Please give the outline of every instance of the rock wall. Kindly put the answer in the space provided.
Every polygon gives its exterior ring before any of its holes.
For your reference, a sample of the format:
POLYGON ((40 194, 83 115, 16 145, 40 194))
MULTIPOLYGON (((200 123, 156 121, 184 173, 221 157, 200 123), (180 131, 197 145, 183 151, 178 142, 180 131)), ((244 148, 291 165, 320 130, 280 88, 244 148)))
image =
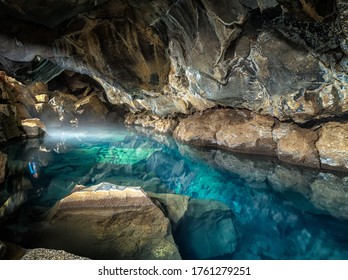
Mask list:
MULTIPOLYGON (((186 114, 220 105, 247 109, 283 120, 291 119, 300 123, 315 119, 346 115, 347 109, 347 4, 342 0, 321 2, 314 0, 285 1, 227 0, 221 2, 192 0, 188 1, 153 1, 149 4, 143 1, 129 0, 116 0, 95 2, 98 6, 91 9, 91 1, 83 1, 70 12, 64 15, 71 21, 62 23, 57 16, 48 17, 55 13, 61 13, 62 8, 53 3, 46 12, 38 11, 35 3, 18 3, 18 8, 24 15, 20 16, 18 10, 16 16, 25 20, 32 19, 51 28, 29 24, 19 30, 23 23, 17 19, 3 17, 1 37, 1 62, 4 68, 12 71, 17 62, 30 62, 36 55, 48 58, 61 67, 89 75, 101 83, 107 93, 108 99, 112 104, 127 104, 132 111, 149 111, 161 115, 186 114), (39 31, 40 36, 29 36, 39 31), (81 9, 86 12, 80 15, 81 9)), ((69 1, 64 1, 60 6, 70 6, 69 1)), ((8 1, 3 1, 2 5, 8 7, 8 1)))
POLYGON ((244 153, 270 155, 277 155, 280 160, 286 162, 299 165, 316 168, 324 168, 344 171, 348 171, 347 153, 348 149, 348 123, 329 122, 313 129, 303 128, 295 124, 289 123, 282 123, 273 117, 259 115, 246 110, 224 109, 206 111, 202 114, 197 114, 182 120, 176 128, 174 132, 174 136, 181 141, 197 145, 221 147, 230 150, 244 153))
MULTIPOLYGON (((82 1, 74 4, 70 0, 49 4, 43 12, 37 1, 30 3, 17 0, 0 2, 2 9, 0 23, 0 67, 8 72, 23 79, 35 80, 29 73, 42 73, 35 78, 43 78, 42 72, 46 71, 45 80, 57 75, 58 68, 88 75, 103 87, 108 104, 126 106, 131 112, 148 115, 147 125, 165 133, 173 130, 177 122, 175 118, 215 108, 233 108, 247 110, 254 114, 250 124, 253 128, 246 134, 239 133, 237 144, 230 130, 235 126, 228 124, 224 130, 219 130, 220 124, 214 119, 204 128, 214 134, 219 145, 243 152, 277 154, 281 160, 307 166, 331 168, 347 171, 346 160, 336 158, 345 156, 346 142, 346 121, 348 108, 348 6, 345 0, 320 1, 316 0, 225 0, 217 2, 206 0, 173 0, 145 2, 140 0, 82 1), (56 67, 48 66, 38 62, 46 59, 56 67), (328 135, 334 132, 340 135, 335 139, 328 135), (295 125, 281 124, 277 121, 293 123, 295 125), (320 130, 316 130, 316 124, 323 126, 320 130), (335 147, 327 141, 339 144, 335 147), (65 10, 70 10, 60 17, 65 10)), ((75 112, 90 112, 86 118, 99 118, 103 122, 106 111, 93 94, 78 102, 73 96, 60 93, 47 97, 40 93, 33 98, 23 91, 18 97, 17 109, 24 117, 39 109, 45 115, 51 115, 47 100, 55 104, 55 112, 60 120, 73 121, 75 112), (96 104, 92 110, 87 103, 92 101, 96 104), (64 110, 59 109, 61 102, 65 102, 64 110)), ((14 124, 16 111, 11 103, 3 108, 6 121, 14 131, 3 131, 4 139, 20 134, 14 124)), ((135 118, 127 117, 128 124, 140 122, 135 118)))

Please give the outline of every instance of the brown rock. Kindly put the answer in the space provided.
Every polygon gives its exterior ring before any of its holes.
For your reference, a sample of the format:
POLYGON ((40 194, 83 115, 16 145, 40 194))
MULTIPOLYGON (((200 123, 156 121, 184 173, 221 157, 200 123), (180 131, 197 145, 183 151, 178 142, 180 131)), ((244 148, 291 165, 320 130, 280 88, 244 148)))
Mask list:
POLYGON ((17 119, 21 120, 31 118, 31 116, 29 112, 25 106, 21 103, 17 103, 19 102, 15 103, 14 102, 14 106, 16 106, 17 115, 17 119))
POLYGON ((35 118, 30 118, 32 119, 26 119, 21 121, 21 124, 26 134, 29 138, 32 137, 37 137, 41 135, 43 135, 46 130, 46 128, 43 122, 39 119, 35 118))
POLYGON ((78 118, 82 121, 104 121, 106 120, 106 116, 109 111, 106 107, 105 105, 99 98, 96 94, 92 94, 82 99, 77 101, 75 104, 75 110, 79 115, 80 113, 80 118, 78 118))
POLYGON ((301 165, 311 167, 320 168, 319 155, 317 151, 314 143, 318 140, 318 136, 316 132, 309 129, 302 129, 295 125, 291 124, 279 124, 273 131, 273 136, 277 144, 277 150, 278 158, 282 161, 298 165, 301 165))
POLYGON ((130 113, 126 115, 125 122, 126 125, 138 125, 147 128, 152 128, 155 132, 160 133, 172 133, 178 124, 178 122, 176 119, 168 118, 162 118, 154 114, 148 113, 142 113, 136 114, 130 113))
POLYGON ((48 85, 46 83, 40 82, 36 82, 29 85, 28 84, 28 89, 32 96, 32 97, 36 97, 37 95, 46 94, 48 90, 48 85))
POLYGON ((186 119, 182 120, 174 132, 174 136, 179 140, 200 145, 217 145, 237 152, 263 154, 275 154, 275 150, 276 144, 273 140, 272 135, 272 128, 274 124, 273 118, 257 115, 244 110, 224 109, 218 110, 210 110, 201 114, 197 114, 186 119))
POLYGON ((237 152, 260 154, 274 155, 276 144, 273 140, 272 133, 272 128, 274 124, 274 119, 266 116, 257 115, 251 114, 249 117, 247 114, 241 122, 235 121, 234 119, 230 122, 222 127, 216 134, 217 144, 237 152))
POLYGON ((160 193, 162 194, 152 193, 148 193, 148 194, 151 198, 152 199, 158 201, 164 208, 166 216, 171 222, 173 227, 173 231, 175 231, 176 227, 180 220, 184 215, 187 210, 190 197, 189 196, 170 194, 160 193))
POLYGON ((49 99, 49 98, 47 94, 38 94, 40 95, 36 95, 35 98, 37 102, 42 103, 48 103, 49 99))
POLYGON ((337 170, 348 171, 348 123, 329 122, 323 125, 319 132, 319 139, 315 144, 320 156, 321 166, 328 169, 337 170))
POLYGON ((132 187, 121 187, 106 183, 102 183, 95 186, 76 191, 59 202, 56 211, 51 219, 51 224, 40 231, 40 235, 44 233, 45 237, 38 247, 61 249, 80 255, 89 257, 93 259, 181 259, 170 231, 170 223, 159 208, 154 204, 140 188, 132 187))

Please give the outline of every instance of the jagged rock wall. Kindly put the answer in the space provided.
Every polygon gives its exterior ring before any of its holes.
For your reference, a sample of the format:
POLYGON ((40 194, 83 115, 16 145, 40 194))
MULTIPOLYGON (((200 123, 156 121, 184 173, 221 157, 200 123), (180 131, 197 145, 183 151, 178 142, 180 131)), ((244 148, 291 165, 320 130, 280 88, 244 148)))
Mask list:
MULTIPOLYGON (((14 68, 14 61, 30 61, 37 55, 51 59, 61 67, 90 75, 102 85, 107 93, 108 99, 112 104, 127 104, 132 111, 150 111, 162 116, 191 113, 220 105, 247 109, 283 120, 291 119, 300 123, 315 119, 346 115, 348 106, 347 101, 347 3, 341 0, 320 2, 316 0, 280 1, 270 0, 226 0, 217 2, 205 0, 168 1, 112 0, 90 9, 91 1, 81 1, 66 17, 69 21, 63 22, 56 17, 61 13, 61 7, 49 6, 44 16, 32 9, 28 13, 26 7, 35 5, 13 0, 26 17, 17 12, 16 17, 34 20, 51 28, 25 23, 4 17, 1 24, 0 60, 4 67, 14 68), (79 14, 81 5, 85 14, 79 14), (53 18, 46 17, 53 14, 53 18)), ((4 1, 3 6, 10 1, 4 1)))

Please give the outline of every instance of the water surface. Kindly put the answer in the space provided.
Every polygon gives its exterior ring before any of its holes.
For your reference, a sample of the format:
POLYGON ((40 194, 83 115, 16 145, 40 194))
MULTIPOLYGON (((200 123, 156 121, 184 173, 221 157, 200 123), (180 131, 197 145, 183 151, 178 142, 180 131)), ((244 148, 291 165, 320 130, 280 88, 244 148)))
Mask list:
MULTIPOLYGON (((27 247, 31 246, 28 236, 34 224, 42 218, 42 214, 58 200, 67 195, 77 183, 88 186, 104 182, 127 186, 140 186, 149 192, 183 194, 198 199, 219 201, 231 208, 235 216, 234 224, 238 235, 237 249, 230 254, 213 257, 225 259, 348 259, 348 175, 301 168, 280 163, 274 158, 240 155, 214 149, 199 149, 178 143, 168 136, 156 136, 146 131, 138 131, 121 126, 94 128, 90 131, 83 128, 72 130, 51 129, 48 136, 43 139, 30 140, 9 146, 3 150, 9 155, 9 174, 5 188, 0 195, 1 204, 14 195, 23 194, 25 197, 14 210, 3 218, 0 233, 0 239, 15 242, 27 247), (37 169, 37 177, 29 167, 30 162, 34 162, 37 169)), ((186 249, 181 248, 182 258, 205 258, 198 255, 191 256, 186 249)), ((189 246, 182 237, 177 236, 177 242, 182 247, 189 246)))

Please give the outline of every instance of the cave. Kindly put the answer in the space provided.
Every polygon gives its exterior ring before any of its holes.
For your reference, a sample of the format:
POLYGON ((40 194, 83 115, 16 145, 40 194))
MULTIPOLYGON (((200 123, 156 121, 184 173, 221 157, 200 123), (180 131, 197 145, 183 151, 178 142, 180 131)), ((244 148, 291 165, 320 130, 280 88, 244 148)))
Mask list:
POLYGON ((79 0, 46 1, 2 0, 0 4, 0 259, 28 259, 161 260, 295 260, 348 260, 348 5, 345 0, 150 0, 79 0))

